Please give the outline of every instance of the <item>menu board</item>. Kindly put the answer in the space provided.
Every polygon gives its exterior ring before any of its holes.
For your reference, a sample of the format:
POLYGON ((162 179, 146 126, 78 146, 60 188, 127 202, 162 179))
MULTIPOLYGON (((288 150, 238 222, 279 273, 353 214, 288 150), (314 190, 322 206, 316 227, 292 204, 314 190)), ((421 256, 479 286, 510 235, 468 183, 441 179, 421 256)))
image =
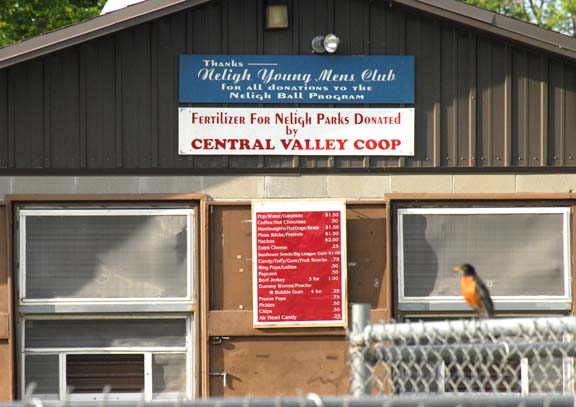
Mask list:
POLYGON ((347 322, 345 201, 341 200, 262 200, 252 202, 253 291, 253 327, 264 327, 345 326, 347 322))

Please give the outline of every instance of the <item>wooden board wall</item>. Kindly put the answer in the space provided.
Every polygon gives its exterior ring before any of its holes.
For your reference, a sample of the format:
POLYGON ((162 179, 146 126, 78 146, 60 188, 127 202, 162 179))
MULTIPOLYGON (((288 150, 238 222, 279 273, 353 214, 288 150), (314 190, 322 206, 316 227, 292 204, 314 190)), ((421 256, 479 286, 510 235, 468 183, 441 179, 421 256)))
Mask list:
POLYGON ((12 337, 11 332, 11 280, 8 273, 7 260, 7 250, 6 207, 3 205, 0 206, 0 401, 12 400, 13 396, 13 377, 14 373, 13 366, 12 337))
MULTIPOLYGON (((256 329, 252 328, 252 289, 251 214, 249 205, 211 205, 210 210, 210 264, 207 289, 208 307, 207 332, 203 339, 207 344, 208 349, 203 389, 205 396, 242 396, 248 394, 256 396, 292 395, 309 392, 328 395, 347 394, 349 381, 345 332, 342 328, 302 328, 256 329)), ((389 320, 390 287, 387 265, 386 208, 383 204, 360 204, 347 206, 348 300, 350 304, 362 302, 371 304, 373 320, 389 320)))

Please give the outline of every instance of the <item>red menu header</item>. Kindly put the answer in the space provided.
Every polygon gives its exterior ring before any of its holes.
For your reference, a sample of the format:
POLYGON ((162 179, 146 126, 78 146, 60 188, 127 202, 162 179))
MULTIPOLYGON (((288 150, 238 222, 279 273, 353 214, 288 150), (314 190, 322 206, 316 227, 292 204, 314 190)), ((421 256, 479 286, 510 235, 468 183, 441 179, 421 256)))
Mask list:
POLYGON ((253 320, 254 327, 321 326, 345 326, 347 323, 345 211, 345 203, 341 201, 275 201, 254 201, 252 210, 254 315, 253 320))

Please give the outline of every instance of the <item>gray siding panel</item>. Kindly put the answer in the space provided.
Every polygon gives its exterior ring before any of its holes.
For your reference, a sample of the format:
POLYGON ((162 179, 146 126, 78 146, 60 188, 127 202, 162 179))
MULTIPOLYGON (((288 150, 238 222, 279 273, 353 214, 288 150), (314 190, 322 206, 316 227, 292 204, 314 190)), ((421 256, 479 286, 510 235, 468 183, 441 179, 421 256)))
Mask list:
POLYGON ((489 99, 484 105, 490 119, 483 123, 486 132, 478 132, 484 142, 482 154, 476 154, 476 164, 481 167, 501 167, 509 164, 511 160, 511 150, 509 146, 511 123, 507 126, 508 112, 511 108, 511 79, 512 75, 511 68, 511 54, 510 49, 492 40, 488 64, 479 58, 478 74, 485 70, 489 72, 490 82, 484 91, 490 94, 489 99))
POLYGON ((552 60, 549 67, 548 100, 549 106, 553 116, 549 117, 548 126, 548 163, 552 166, 563 165, 564 161, 565 118, 566 113, 564 109, 565 105, 564 72, 564 65, 558 61, 552 60))
POLYGON ((0 168, 8 166, 8 153, 9 151, 8 134, 9 125, 8 120, 8 70, 0 70, 0 168))
POLYGON ((528 136, 529 94, 528 77, 528 57, 526 51, 522 50, 514 50, 513 55, 513 81, 512 85, 513 89, 513 96, 512 113, 513 119, 512 132, 512 166, 523 167, 527 166, 528 148, 527 150, 528 136))
POLYGON ((14 168, 37 169, 45 167, 44 158, 44 140, 47 118, 45 112, 44 81, 44 65, 43 60, 34 60, 9 69, 12 89, 10 102, 13 108, 14 125, 13 129, 14 151, 14 168))
POLYGON ((46 74, 46 83, 49 117, 49 143, 45 143, 50 150, 48 165, 54 168, 78 168, 80 164, 80 115, 79 58, 77 48, 69 51, 47 56, 45 64, 46 74))
POLYGON ((116 167, 116 103, 117 105, 115 86, 116 81, 115 60, 115 44, 114 37, 110 36, 96 41, 87 43, 82 46, 83 50, 82 54, 85 61, 85 71, 86 135, 87 167, 93 169, 108 169, 116 167))
POLYGON ((576 165, 576 113, 576 67, 573 65, 565 65, 564 85, 565 91, 565 108, 564 137, 565 152, 564 155, 565 165, 570 166, 576 165))
POLYGON ((152 168, 152 150, 157 147, 152 132, 152 88, 152 83, 150 42, 151 26, 147 24, 117 34, 117 46, 119 50, 118 54, 120 58, 116 61, 121 73, 121 87, 122 99, 121 104, 122 124, 121 128, 122 140, 122 165, 126 168, 152 168))
MULTIPOLYGON (((422 172, 438 168, 471 170, 561 167, 574 167, 576 162, 576 67, 573 62, 558 56, 553 57, 475 30, 439 19, 394 3, 357 0, 290 0, 290 30, 268 31, 264 29, 264 0, 217 0, 148 22, 0 71, 0 170, 10 171, 95 172, 102 170, 119 174, 132 172, 169 173, 244 171, 312 172, 316 171, 395 170, 422 172), (341 36, 340 55, 414 55, 416 59, 416 89, 415 156, 407 157, 179 156, 178 151, 178 56, 185 53, 309 55, 311 38, 331 31, 341 36)), ((314 105, 326 109, 343 106, 314 105)), ((270 108, 296 105, 264 105, 270 108)))
POLYGON ((157 104, 157 122, 159 138, 158 147, 159 168, 190 168, 193 163, 193 157, 178 155, 178 58, 180 54, 186 53, 186 16, 183 12, 157 21, 155 28, 157 33, 155 43, 158 69, 157 104))

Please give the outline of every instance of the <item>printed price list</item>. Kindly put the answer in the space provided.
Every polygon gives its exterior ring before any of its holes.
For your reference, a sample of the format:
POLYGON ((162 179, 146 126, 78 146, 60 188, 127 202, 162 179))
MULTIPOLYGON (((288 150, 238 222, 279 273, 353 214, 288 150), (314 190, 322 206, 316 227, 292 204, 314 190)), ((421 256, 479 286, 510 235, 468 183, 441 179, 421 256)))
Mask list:
POLYGON ((255 212, 256 250, 256 279, 255 283, 256 307, 255 325, 268 325, 314 322, 344 322, 344 291, 343 277, 343 225, 340 211, 303 211, 299 212, 255 212))

